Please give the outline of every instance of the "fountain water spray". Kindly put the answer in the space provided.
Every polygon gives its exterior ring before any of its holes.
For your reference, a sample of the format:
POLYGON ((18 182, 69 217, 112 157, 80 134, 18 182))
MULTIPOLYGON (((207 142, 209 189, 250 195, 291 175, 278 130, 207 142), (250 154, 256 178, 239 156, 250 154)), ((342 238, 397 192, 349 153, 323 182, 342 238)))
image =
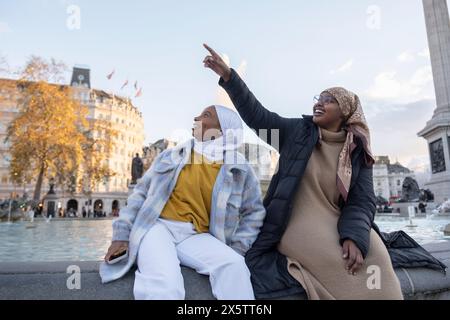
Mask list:
POLYGON ((405 227, 412 227, 410 228, 417 227, 417 225, 414 225, 412 220, 415 216, 415 207, 413 206, 408 206, 409 223, 410 224, 405 227))

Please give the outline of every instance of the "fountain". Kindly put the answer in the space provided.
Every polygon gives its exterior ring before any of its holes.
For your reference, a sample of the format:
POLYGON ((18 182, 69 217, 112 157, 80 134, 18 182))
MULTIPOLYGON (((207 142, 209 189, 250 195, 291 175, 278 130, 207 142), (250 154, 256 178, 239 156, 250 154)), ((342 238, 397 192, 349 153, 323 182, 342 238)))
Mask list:
POLYGON ((405 177, 402 187, 402 197, 392 204, 393 210, 401 216, 406 217, 410 216, 409 208, 412 206, 416 209, 415 213, 422 214, 426 215, 426 207, 434 207, 433 198, 433 194, 428 190, 420 189, 418 184, 416 180, 410 177, 405 177))
POLYGON ((445 201, 438 206, 437 207, 437 208, 431 211, 433 213, 429 216, 426 217, 429 219, 434 219, 445 218, 449 218, 450 216, 450 200, 446 199, 445 200, 445 201))
POLYGON ((444 231, 443 231, 445 236, 450 236, 450 224, 447 224, 444 229, 444 231))
POLYGON ((34 224, 34 217, 35 213, 32 207, 30 205, 28 208, 27 214, 30 221, 30 223, 25 227, 28 229, 37 227, 34 224))
POLYGON ((412 220, 415 216, 415 207, 413 206, 408 206, 409 225, 406 225, 406 227, 411 228, 415 228, 418 226, 412 223, 414 222, 412 220))

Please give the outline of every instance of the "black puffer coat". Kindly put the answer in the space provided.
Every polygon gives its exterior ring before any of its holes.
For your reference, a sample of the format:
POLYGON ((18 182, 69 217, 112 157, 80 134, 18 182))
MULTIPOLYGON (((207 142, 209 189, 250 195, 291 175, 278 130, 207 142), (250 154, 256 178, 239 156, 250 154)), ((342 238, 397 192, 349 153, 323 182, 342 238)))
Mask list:
MULTIPOLYGON (((247 252, 246 261, 251 271, 254 290, 256 298, 273 298, 300 293, 304 291, 297 281, 287 272, 287 258, 277 251, 277 246, 285 230, 291 213, 293 197, 305 171, 308 161, 319 138, 318 126, 312 122, 312 116, 303 116, 303 118, 285 118, 264 108, 247 87, 233 69, 230 80, 226 83, 221 78, 219 83, 227 92, 242 118, 248 126, 259 133, 261 129, 268 130, 264 140, 280 151, 280 156, 277 173, 273 177, 264 200, 264 205, 267 212, 264 224, 259 235, 252 248, 247 252), (278 134, 278 142, 272 138, 278 134)), ((385 239, 374 222, 374 215, 376 211, 375 197, 373 189, 372 168, 365 166, 363 145, 361 141, 356 139, 357 146, 354 150, 351 157, 352 167, 352 177, 347 203, 340 199, 341 214, 337 226, 341 245, 346 238, 354 241, 365 258, 368 252, 371 227, 375 230, 385 239)))

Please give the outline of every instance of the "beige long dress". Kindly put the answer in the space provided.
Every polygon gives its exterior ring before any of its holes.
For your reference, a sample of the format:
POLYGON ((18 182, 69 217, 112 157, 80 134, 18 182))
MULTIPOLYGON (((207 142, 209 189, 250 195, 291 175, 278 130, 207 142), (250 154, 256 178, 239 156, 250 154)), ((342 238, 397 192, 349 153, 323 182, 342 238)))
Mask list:
POLYGON ((345 131, 335 132, 320 129, 322 137, 313 152, 293 201, 293 209, 290 221, 279 245, 278 250, 288 257, 288 271, 305 289, 310 300, 324 299, 403 299, 400 284, 392 266, 388 252, 382 241, 372 228, 370 236, 370 248, 363 265, 355 275, 350 275, 345 268, 347 262, 343 258, 337 227, 340 211, 338 204, 339 194, 336 185, 336 178, 338 157, 346 137, 345 131))

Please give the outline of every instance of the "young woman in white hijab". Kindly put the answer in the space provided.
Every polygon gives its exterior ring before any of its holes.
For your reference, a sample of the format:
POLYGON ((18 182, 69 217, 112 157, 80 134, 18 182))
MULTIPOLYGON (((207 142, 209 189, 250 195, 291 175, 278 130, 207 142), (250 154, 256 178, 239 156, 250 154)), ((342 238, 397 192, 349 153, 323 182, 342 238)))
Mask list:
POLYGON ((200 117, 196 117, 193 130, 194 142, 194 151, 204 156, 211 161, 223 161, 223 156, 226 151, 236 151, 242 143, 242 138, 243 128, 242 123, 238 114, 227 107, 216 105, 211 107, 207 107, 200 117), (207 115, 211 112, 211 116, 207 115))
POLYGON ((209 275, 213 295, 219 299, 254 299, 253 289, 250 280, 250 275, 243 256, 255 240, 265 217, 259 182, 252 168, 238 151, 242 138, 242 123, 237 113, 223 106, 210 106, 194 119, 193 139, 160 154, 150 168, 138 182, 132 195, 128 198, 127 207, 121 210, 119 217, 113 224, 113 240, 100 270, 102 281, 106 282, 121 278, 137 260, 138 268, 135 279, 134 294, 136 299, 185 299, 185 290, 180 264, 194 269, 201 274, 209 275), (126 249, 130 252, 128 259, 116 264, 107 264, 111 257, 126 249))

